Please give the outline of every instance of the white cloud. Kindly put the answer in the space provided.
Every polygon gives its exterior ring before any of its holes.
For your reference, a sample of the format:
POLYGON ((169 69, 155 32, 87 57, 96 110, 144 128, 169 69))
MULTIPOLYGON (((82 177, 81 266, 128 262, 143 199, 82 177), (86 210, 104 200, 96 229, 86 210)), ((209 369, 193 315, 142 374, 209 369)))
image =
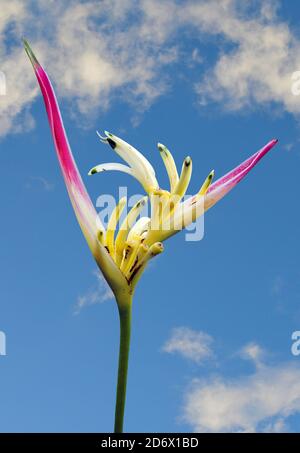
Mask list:
POLYGON ((285 421, 285 420, 279 417, 272 422, 268 423, 263 429, 263 432, 266 433, 284 433, 289 432, 289 430, 288 426, 285 421))
POLYGON ((83 125, 90 126, 92 117, 96 117, 98 112, 106 110, 117 97, 133 105, 136 114, 133 120, 137 122, 140 114, 169 89, 178 71, 170 71, 170 66, 177 61, 184 67, 199 67, 199 80, 195 88, 200 103, 219 102, 226 107, 234 110, 257 104, 269 104, 273 102, 295 115, 300 113, 299 97, 291 94, 292 72, 299 70, 300 52, 300 41, 290 26, 278 17, 278 2, 263 0, 255 2, 242 2, 235 0, 190 0, 184 3, 173 0, 101 0, 58 2, 51 0, 2 0, 0 26, 0 70, 4 72, 7 82, 7 96, 0 96, 0 137, 12 132, 29 131, 34 125, 29 109, 39 93, 35 79, 21 44, 21 38, 24 34, 30 41, 33 48, 53 79, 59 96, 68 100, 71 114, 75 117, 80 116, 78 122, 83 125), (204 73, 203 47, 207 41, 208 36, 220 52, 204 73), (185 50, 185 43, 189 44, 189 36, 193 41, 193 49, 185 50))
POLYGON ((241 350, 239 354, 243 359, 253 361, 256 366, 260 366, 262 360, 265 355, 265 351, 256 343, 252 342, 244 346, 241 350))
MULTIPOLYGON (((0 124, 0 135, 4 136, 10 132, 19 132, 30 130, 33 126, 32 118, 28 114, 28 109, 39 93, 34 75, 27 57, 22 47, 21 38, 24 34, 28 38, 39 59, 47 69, 56 86, 59 97, 65 97, 70 101, 73 115, 81 114, 87 124, 93 112, 106 110, 117 95, 134 104, 137 110, 145 109, 168 88, 162 68, 177 59, 176 47, 163 45, 168 38, 168 32, 159 32, 154 10, 149 7, 154 2, 125 0, 81 1, 58 2, 41 0, 32 0, 27 2, 2 0, 1 7, 0 35, 2 42, 0 49, 1 65, 0 69, 5 74, 7 82, 7 95, 0 98, 1 119, 0 124)), ((161 8, 165 15, 167 6, 161 8)))
POLYGON ((188 359, 189 359, 199 364, 205 360, 213 356, 213 352, 211 346, 213 339, 210 335, 200 331, 196 331, 186 327, 177 327, 172 330, 170 337, 164 345, 162 349, 164 352, 171 353, 177 353, 188 359))
POLYGON ((79 296, 74 310, 74 314, 79 314, 82 308, 104 302, 110 299, 115 298, 111 290, 106 281, 102 275, 99 271, 95 271, 94 274, 97 280, 96 284, 89 288, 87 292, 83 295, 79 296))
POLYGON ((222 36, 223 48, 215 64, 197 84, 196 89, 200 100, 203 104, 211 100, 224 103, 228 109, 236 110, 257 104, 277 103, 287 111, 296 114, 300 114, 300 105, 299 98, 291 93, 291 77, 293 72, 299 69, 300 53, 300 42, 289 26, 277 17, 278 2, 263 0, 257 3, 262 6, 253 10, 253 3, 234 0, 208 0, 210 1, 193 2, 185 10, 185 19, 199 29, 202 34, 222 36))
POLYGON ((191 59, 191 64, 194 65, 203 63, 203 57, 201 56, 198 48, 194 48, 192 52, 191 59))
POLYGON ((214 376, 207 379, 195 379, 191 384, 186 394, 183 418, 192 427, 195 432, 285 432, 289 430, 288 423, 289 416, 300 412, 300 367, 294 363, 283 363, 276 365, 264 365, 261 361, 263 350, 256 343, 250 343, 243 348, 241 356, 246 359, 252 359, 257 366, 254 373, 234 378, 228 378, 220 376, 214 376))

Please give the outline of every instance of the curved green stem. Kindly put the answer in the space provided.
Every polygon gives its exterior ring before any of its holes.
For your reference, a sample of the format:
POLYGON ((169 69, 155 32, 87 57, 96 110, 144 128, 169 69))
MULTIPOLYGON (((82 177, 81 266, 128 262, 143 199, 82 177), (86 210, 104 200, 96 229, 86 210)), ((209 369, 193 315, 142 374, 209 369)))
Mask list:
POLYGON ((126 395, 128 364, 130 345, 131 323, 132 301, 132 296, 127 295, 117 299, 120 319, 120 339, 119 356, 118 375, 117 390, 115 412, 115 418, 114 433, 123 433, 123 425, 126 395))

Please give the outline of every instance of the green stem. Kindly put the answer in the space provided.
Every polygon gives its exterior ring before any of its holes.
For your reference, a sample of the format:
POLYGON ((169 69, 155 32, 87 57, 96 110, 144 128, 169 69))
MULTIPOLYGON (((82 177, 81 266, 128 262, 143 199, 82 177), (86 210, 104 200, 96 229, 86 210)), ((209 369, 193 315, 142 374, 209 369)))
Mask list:
POLYGON ((118 304, 120 320, 120 337, 119 356, 118 375, 117 390, 115 412, 115 420, 114 433, 123 433, 123 424, 125 407, 126 395, 128 364, 130 345, 131 323, 132 301, 131 296, 123 296, 121 299, 117 300, 118 304))

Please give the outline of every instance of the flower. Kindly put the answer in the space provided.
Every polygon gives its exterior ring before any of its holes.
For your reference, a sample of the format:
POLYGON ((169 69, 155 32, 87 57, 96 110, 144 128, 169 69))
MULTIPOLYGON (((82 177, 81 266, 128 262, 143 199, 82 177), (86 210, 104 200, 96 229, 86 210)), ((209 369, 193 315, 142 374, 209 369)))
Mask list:
POLYGON ((211 207, 233 188, 278 141, 271 140, 267 145, 229 173, 212 184, 213 170, 207 177, 197 194, 182 202, 190 181, 192 172, 192 161, 190 157, 185 158, 179 175, 173 158, 169 150, 163 144, 157 144, 170 180, 170 190, 163 190, 159 187, 153 167, 141 153, 124 141, 111 133, 105 132, 105 136, 100 136, 101 140, 109 145, 127 164, 113 163, 101 164, 91 169, 89 175, 108 170, 122 171, 136 178, 143 186, 147 195, 137 202, 129 212, 117 231, 120 218, 126 204, 126 199, 122 198, 111 214, 106 231, 100 220, 84 185, 71 151, 54 91, 48 76, 34 55, 27 41, 24 39, 24 47, 33 66, 44 100, 50 127, 60 165, 70 199, 80 226, 95 259, 99 267, 115 295, 120 315, 120 343, 118 377, 115 418, 115 432, 122 432, 125 404, 130 339, 132 298, 135 287, 149 260, 163 251, 162 241, 179 231, 211 207), (138 218, 149 196, 152 208, 151 217, 138 218))
POLYGON ((101 141, 109 145, 127 164, 115 163, 104 163, 91 168, 89 175, 111 170, 122 171, 136 178, 144 188, 150 199, 152 208, 151 217, 142 217, 136 221, 147 201, 147 196, 140 200, 130 211, 116 233, 119 220, 126 203, 126 198, 121 199, 111 215, 106 231, 98 216, 85 187, 75 162, 69 145, 56 97, 48 75, 37 60, 26 40, 25 49, 31 61, 44 98, 50 126, 59 161, 71 201, 80 226, 98 265, 115 294, 128 290, 132 292, 138 280, 150 259, 163 251, 162 242, 185 227, 210 208, 240 182, 259 161, 278 141, 273 140, 229 173, 212 184, 214 171, 210 172, 197 194, 185 201, 181 201, 186 193, 192 175, 192 160, 189 156, 185 158, 179 175, 172 155, 166 146, 158 143, 158 148, 166 169, 170 183, 170 190, 160 189, 153 167, 143 154, 114 134, 105 131, 105 137, 98 134, 101 141))
MULTIPOLYGON (((143 246, 150 246, 156 242, 165 240, 188 225, 223 198, 237 183, 241 181, 266 153, 272 149, 278 140, 272 140, 262 148, 237 167, 213 183, 214 170, 211 171, 200 188, 197 194, 181 202, 188 188, 192 173, 192 160, 189 156, 184 159, 180 175, 179 174, 173 157, 168 148, 160 143, 157 144, 169 178, 170 190, 160 189, 153 167, 147 159, 136 149, 112 133, 105 131, 105 137, 98 134, 102 142, 108 144, 128 165, 116 163, 103 163, 92 168, 87 174, 91 175, 105 171, 112 170, 122 171, 136 178, 145 189, 150 199, 152 206, 151 218, 143 218, 138 221, 136 233, 139 234, 139 239, 143 246)), ((125 249, 120 248, 115 262, 120 263, 125 249)))

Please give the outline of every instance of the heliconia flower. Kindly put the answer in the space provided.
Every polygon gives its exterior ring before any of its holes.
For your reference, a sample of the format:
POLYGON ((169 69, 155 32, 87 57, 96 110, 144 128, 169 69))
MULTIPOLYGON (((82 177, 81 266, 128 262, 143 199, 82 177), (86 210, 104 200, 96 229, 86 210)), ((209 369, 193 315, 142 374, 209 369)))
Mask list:
POLYGON ((118 378, 115 418, 115 432, 122 432, 124 415, 130 335, 132 299, 135 287, 150 259, 161 253, 163 249, 162 241, 181 230, 215 204, 243 179, 259 161, 278 141, 273 140, 229 173, 213 183, 214 170, 208 175, 197 194, 183 201, 188 188, 192 173, 192 160, 189 156, 184 159, 180 174, 171 153, 165 146, 159 143, 158 147, 169 178, 170 186, 168 191, 160 188, 152 165, 139 151, 115 135, 108 132, 103 136, 99 135, 101 141, 107 144, 125 161, 126 165, 119 163, 103 163, 92 168, 89 175, 112 170, 121 171, 136 178, 148 194, 134 205, 120 225, 121 216, 126 204, 126 198, 122 198, 113 211, 105 229, 99 218, 82 180, 71 151, 54 91, 48 76, 34 55, 27 41, 24 39, 24 47, 33 66, 44 100, 50 127, 63 177, 78 221, 96 262, 114 293, 118 306, 120 318, 120 344, 118 378), (151 217, 139 217, 149 198, 151 205, 151 217))
POLYGON ((124 172, 138 179, 148 193, 152 206, 151 222, 147 222, 147 231, 143 238, 143 244, 149 246, 156 242, 165 240, 191 223, 225 196, 237 183, 241 181, 260 160, 278 142, 275 138, 237 167, 213 183, 214 169, 208 175, 197 194, 181 202, 188 188, 192 173, 192 161, 189 156, 185 158, 179 175, 173 156, 166 146, 158 142, 158 148, 166 168, 170 184, 170 190, 163 190, 159 188, 153 167, 147 159, 133 147, 112 133, 105 132, 106 137, 100 136, 103 143, 107 143, 127 162, 129 166, 117 163, 100 164, 92 168, 88 175, 92 175, 107 170, 115 170, 124 172))

